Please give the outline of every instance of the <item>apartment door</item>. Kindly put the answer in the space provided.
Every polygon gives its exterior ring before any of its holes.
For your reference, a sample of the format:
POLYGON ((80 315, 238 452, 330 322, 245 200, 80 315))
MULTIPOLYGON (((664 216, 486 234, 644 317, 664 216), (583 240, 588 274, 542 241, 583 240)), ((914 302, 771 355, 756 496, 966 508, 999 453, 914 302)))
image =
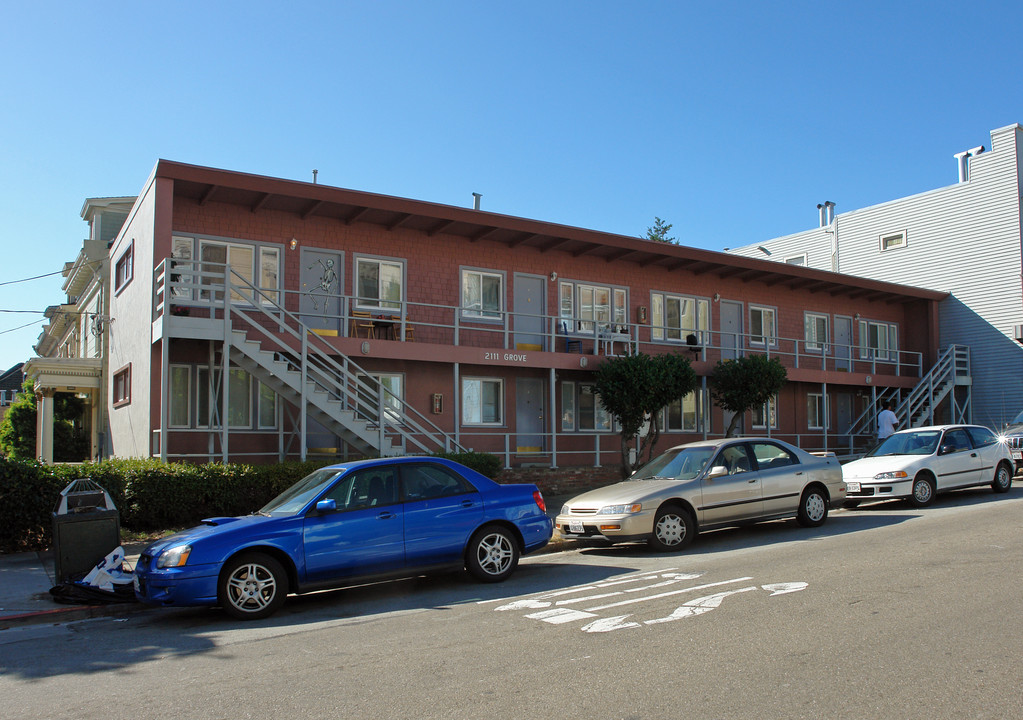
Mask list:
POLYGON ((545 424, 545 417, 543 397, 543 390, 544 384, 542 380, 533 378, 517 378, 516 383, 516 452, 540 452, 544 449, 543 435, 545 424))
POLYGON ((341 280, 343 276, 342 253, 302 247, 300 254, 300 300, 299 304, 301 321, 309 327, 327 335, 337 335, 341 330, 341 280))
POLYGON ((741 356, 742 346, 743 320, 743 304, 737 301, 721 300, 719 304, 720 324, 720 343, 722 348, 721 353, 722 360, 736 359, 741 356))
POLYGON ((514 310, 513 323, 515 349, 522 350, 542 350, 544 346, 545 318, 545 280, 541 276, 516 274, 513 281, 514 310))
POLYGON ((845 316, 840 316, 836 315, 834 320, 835 332, 834 348, 835 364, 835 369, 840 370, 851 371, 852 346, 852 318, 845 316))

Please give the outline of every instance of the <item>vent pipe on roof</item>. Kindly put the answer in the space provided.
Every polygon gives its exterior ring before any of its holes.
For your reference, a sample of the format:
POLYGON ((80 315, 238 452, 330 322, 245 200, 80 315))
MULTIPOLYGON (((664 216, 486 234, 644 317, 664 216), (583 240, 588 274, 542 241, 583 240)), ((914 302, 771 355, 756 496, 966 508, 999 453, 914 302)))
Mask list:
POLYGON ((317 168, 312 170, 313 180, 313 184, 317 184, 317 178, 318 172, 317 168))
POLYGON ((817 208, 819 212, 819 227, 826 227, 826 222, 825 220, 826 216, 826 212, 824 204, 817 204, 817 208))
POLYGON ((985 151, 985 147, 981 145, 953 155, 957 159, 958 169, 958 183, 969 181, 969 159, 977 156, 985 151))
POLYGON ((473 210, 480 210, 480 200, 482 196, 480 193, 474 192, 472 194, 474 199, 473 202, 473 210))

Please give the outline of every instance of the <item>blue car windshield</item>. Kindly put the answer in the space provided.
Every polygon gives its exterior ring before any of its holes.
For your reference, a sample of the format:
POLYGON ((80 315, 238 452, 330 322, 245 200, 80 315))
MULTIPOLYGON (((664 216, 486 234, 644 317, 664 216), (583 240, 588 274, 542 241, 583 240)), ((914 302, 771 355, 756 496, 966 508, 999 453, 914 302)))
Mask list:
POLYGON ((941 437, 941 432, 937 430, 914 432, 902 432, 891 435, 868 453, 865 457, 871 457, 895 455, 931 455, 936 451, 938 442, 941 437))
POLYGON ((344 470, 325 468, 316 471, 297 482, 271 501, 260 510, 260 514, 290 515, 300 511, 327 488, 344 470))
POLYGON ((695 478, 704 468, 714 453, 715 447, 688 447, 669 450, 657 457, 634 473, 631 479, 635 480, 656 479, 666 479, 689 480, 695 478))

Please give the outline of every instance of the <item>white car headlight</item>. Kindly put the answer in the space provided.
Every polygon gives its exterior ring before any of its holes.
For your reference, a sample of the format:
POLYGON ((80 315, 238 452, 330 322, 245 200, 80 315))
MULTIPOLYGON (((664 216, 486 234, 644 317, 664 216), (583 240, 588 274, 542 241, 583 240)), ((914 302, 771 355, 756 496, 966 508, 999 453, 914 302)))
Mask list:
POLYGON ((564 504, 561 510, 561 514, 569 514, 570 512, 570 507, 568 504, 564 504))
POLYGON ((192 549, 190 545, 180 545, 168 549, 162 552, 158 557, 156 561, 156 568, 182 567, 186 564, 192 549))
POLYGON ((878 473, 874 477, 875 480, 900 480, 909 477, 906 471, 898 471, 878 473))
POLYGON ((636 503, 632 504, 620 504, 604 506, 600 509, 599 514, 604 515, 626 514, 639 512, 642 508, 641 503, 636 503))

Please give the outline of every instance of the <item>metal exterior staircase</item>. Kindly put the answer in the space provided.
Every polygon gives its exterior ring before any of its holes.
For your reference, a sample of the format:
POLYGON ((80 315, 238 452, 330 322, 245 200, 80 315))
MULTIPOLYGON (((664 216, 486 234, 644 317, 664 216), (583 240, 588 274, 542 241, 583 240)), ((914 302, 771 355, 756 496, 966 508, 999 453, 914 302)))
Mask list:
MULTIPOLYGON (((359 453, 369 457, 464 450, 450 433, 445 432, 422 413, 373 379, 373 375, 337 350, 277 302, 276 293, 263 291, 225 265, 174 260, 172 274, 164 267, 158 269, 156 287, 158 315, 166 310, 165 298, 173 299, 187 294, 189 306, 209 307, 209 324, 221 327, 216 333, 227 353, 218 353, 221 365, 220 378, 227 377, 231 362, 251 374, 298 410, 296 421, 301 457, 305 460, 307 416, 313 418, 359 453)), ((227 388, 220 388, 223 405, 221 416, 227 416, 227 388)), ((223 423, 222 449, 227 456, 227 423, 223 423)))
POLYGON ((969 394, 961 406, 953 391, 957 385, 969 386, 971 382, 969 347, 960 345, 951 345, 941 355, 936 363, 911 391, 899 400, 898 388, 887 388, 876 396, 876 402, 866 409, 851 425, 849 431, 850 437, 868 436, 876 438, 876 407, 881 403, 891 400, 897 400, 895 412, 902 428, 930 425, 935 423, 935 412, 946 398, 951 398, 949 405, 951 416, 950 422, 969 422, 969 394))

